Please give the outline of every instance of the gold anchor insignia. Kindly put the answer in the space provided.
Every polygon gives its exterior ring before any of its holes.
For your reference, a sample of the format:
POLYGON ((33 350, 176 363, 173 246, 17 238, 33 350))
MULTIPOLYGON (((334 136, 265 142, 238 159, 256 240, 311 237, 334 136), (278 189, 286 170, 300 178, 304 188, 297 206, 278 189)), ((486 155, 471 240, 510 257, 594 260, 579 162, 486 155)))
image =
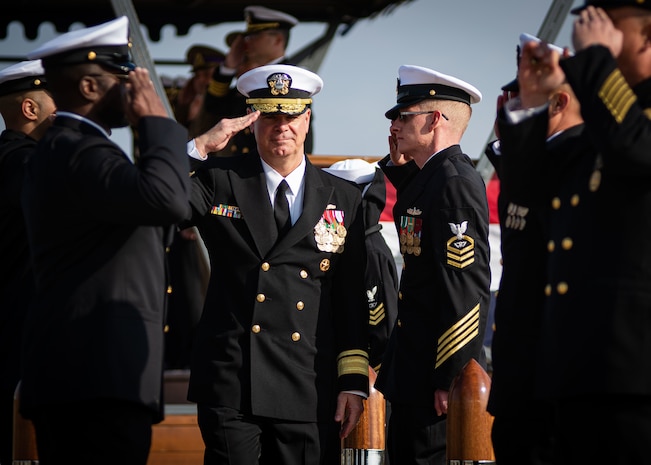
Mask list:
POLYGON ((283 73, 276 73, 271 75, 267 78, 267 82, 269 86, 271 94, 275 96, 280 95, 287 95, 289 91, 292 81, 291 77, 287 74, 283 73))

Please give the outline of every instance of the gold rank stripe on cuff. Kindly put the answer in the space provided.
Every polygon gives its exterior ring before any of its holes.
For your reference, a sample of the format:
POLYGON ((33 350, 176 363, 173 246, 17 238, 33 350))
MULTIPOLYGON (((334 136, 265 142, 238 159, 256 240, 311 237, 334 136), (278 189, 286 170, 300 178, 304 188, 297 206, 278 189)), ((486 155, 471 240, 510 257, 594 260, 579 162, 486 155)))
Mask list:
POLYGON ((436 364, 435 368, 439 367, 447 360, 466 345, 473 339, 479 335, 480 304, 477 304, 470 312, 445 332, 438 340, 436 364))
POLYGON ((344 351, 339 354, 337 361, 338 376, 349 375, 351 374, 358 375, 368 376, 368 353, 363 350, 347 350, 349 351, 344 351))
POLYGON ((638 99, 619 70, 615 69, 607 78, 600 89, 598 95, 613 117, 618 123, 622 123, 631 107, 638 99))
POLYGON ((382 322, 385 318, 386 314, 385 308, 383 303, 380 303, 376 309, 369 311, 369 324, 372 326, 376 326, 382 322))
POLYGON ((218 97, 222 97, 227 95, 230 85, 229 83, 221 82, 211 79, 208 88, 208 93, 213 96, 218 97))

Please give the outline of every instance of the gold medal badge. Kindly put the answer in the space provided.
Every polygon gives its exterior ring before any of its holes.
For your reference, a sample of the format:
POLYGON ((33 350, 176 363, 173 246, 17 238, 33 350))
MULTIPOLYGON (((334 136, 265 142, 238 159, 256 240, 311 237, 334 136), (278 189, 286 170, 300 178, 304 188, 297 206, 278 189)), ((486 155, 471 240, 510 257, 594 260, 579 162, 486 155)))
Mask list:
POLYGON ((422 219, 409 216, 400 216, 400 223, 399 237, 400 241, 400 252, 403 254, 412 254, 416 256, 419 256, 421 252, 421 239, 422 219))
POLYGON ((315 239, 318 249, 325 252, 334 253, 343 253, 344 250, 345 238, 347 231, 344 225, 344 211, 340 210, 326 210, 319 221, 314 228, 315 239))

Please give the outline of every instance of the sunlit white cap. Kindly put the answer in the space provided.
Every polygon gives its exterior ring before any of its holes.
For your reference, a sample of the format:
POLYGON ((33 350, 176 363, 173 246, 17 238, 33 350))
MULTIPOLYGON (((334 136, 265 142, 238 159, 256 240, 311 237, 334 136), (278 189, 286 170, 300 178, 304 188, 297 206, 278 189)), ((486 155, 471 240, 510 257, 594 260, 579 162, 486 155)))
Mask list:
MULTIPOLYGON (((519 61, 522 54, 522 50, 527 43, 532 42, 539 43, 543 41, 537 37, 527 33, 521 33, 519 37, 519 45, 517 48, 517 63, 519 67, 519 61)), ((501 87, 502 90, 511 92, 515 92, 519 91, 519 85, 516 77, 515 79, 501 87)), ((548 47, 563 56, 564 51, 563 48, 553 44, 547 43, 548 47)))
MULTIPOLYGON (((519 38, 520 40, 521 51, 527 43, 532 42, 539 43, 543 41, 537 37, 527 33, 521 33, 519 38)), ((553 44, 547 43, 548 47, 562 55, 563 53, 563 48, 553 44)))
POLYGON ((247 97, 246 103, 263 113, 273 114, 278 113, 293 115, 302 114, 312 102, 312 96, 318 93, 323 88, 323 81, 317 74, 302 68, 291 65, 275 64, 255 68, 241 75, 237 81, 237 90, 247 97))
POLYGON ((478 89, 462 80, 425 67, 410 65, 401 65, 398 71, 397 104, 384 114, 388 119, 395 119, 400 109, 427 99, 450 100, 462 102, 470 105, 481 101, 482 95, 478 89))
POLYGON ((0 96, 6 95, 11 93, 28 90, 38 89, 46 87, 46 82, 44 76, 44 70, 40 60, 31 60, 29 61, 23 61, 0 70, 0 96))
POLYGON ((355 183, 359 185, 366 184, 372 182, 374 178, 376 170, 376 165, 361 159, 348 159, 336 162, 328 168, 323 168, 323 170, 338 177, 355 183))
POLYGON ((86 63, 97 63, 126 72, 132 70, 134 66, 129 57, 130 46, 129 35, 129 21, 125 15, 114 20, 95 26, 65 33, 45 43, 26 55, 30 59, 41 59, 43 66, 47 69, 52 66, 68 65, 86 63))

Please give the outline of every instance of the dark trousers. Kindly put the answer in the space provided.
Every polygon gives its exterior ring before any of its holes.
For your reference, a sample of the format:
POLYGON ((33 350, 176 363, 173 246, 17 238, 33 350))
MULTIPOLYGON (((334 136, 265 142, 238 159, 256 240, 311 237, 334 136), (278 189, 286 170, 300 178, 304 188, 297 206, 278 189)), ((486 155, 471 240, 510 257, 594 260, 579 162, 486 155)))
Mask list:
POLYGON ((40 465, 116 465, 146 465, 151 443, 152 411, 139 404, 115 400, 99 399, 95 400, 55 405, 38 409, 32 416, 35 430, 40 465))
POLYGON ((438 417, 433 407, 430 408, 392 403, 388 428, 387 449, 390 463, 400 465, 446 465, 446 415, 438 417))
POLYGON ((555 410, 558 441, 557 458, 556 463, 560 465, 592 464, 625 465, 651 463, 651 396, 639 396, 615 394, 599 394, 572 398, 559 401, 555 410))
POLYGON ((518 409, 512 412, 496 414, 494 420, 491 433, 491 437, 496 460, 501 465, 552 465, 554 448, 553 433, 553 406, 545 403, 533 402, 518 402, 518 409))
POLYGON ((320 465, 325 451, 321 444, 327 444, 333 428, 320 426, 316 423, 291 422, 243 414, 237 410, 225 407, 210 407, 199 404, 198 409, 198 421, 205 446, 204 465, 320 465))

